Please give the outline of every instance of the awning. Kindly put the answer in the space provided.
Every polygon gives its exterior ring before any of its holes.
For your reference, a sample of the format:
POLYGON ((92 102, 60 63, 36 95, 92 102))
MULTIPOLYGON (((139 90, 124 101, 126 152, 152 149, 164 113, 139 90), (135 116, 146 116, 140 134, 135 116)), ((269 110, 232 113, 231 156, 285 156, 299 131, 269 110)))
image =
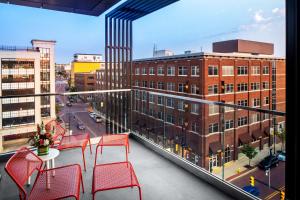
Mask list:
POLYGON ((241 142, 243 144, 249 144, 252 140, 251 136, 247 133, 245 133, 239 136, 240 143, 241 142))
POLYGON ((221 143, 217 141, 218 142, 213 142, 209 144, 209 148, 212 154, 214 154, 218 153, 222 151, 222 144, 221 143))
POLYGON ((264 137, 264 135, 262 131, 261 130, 257 130, 252 132, 252 137, 256 140, 258 140, 264 137))

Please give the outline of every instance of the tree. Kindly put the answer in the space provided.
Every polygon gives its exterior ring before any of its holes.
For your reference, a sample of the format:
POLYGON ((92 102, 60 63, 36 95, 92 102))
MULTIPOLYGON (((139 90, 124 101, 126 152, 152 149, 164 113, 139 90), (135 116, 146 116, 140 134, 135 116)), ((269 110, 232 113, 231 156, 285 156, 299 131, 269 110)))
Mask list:
POLYGON ((280 137, 280 139, 282 143, 281 147, 281 151, 283 151, 285 142, 286 142, 286 131, 287 130, 283 129, 280 131, 276 131, 275 134, 279 139, 280 137))
POLYGON ((241 153, 245 154, 245 155, 249 160, 249 167, 251 166, 250 164, 252 159, 256 156, 258 152, 256 151, 254 147, 253 147, 248 144, 245 145, 244 144, 241 150, 241 153))

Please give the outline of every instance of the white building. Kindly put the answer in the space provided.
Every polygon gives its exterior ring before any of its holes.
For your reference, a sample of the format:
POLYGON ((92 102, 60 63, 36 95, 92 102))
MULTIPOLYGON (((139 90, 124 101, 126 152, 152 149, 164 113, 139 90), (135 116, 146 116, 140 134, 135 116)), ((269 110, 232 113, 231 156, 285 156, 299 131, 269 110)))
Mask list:
POLYGON ((101 62, 102 60, 103 59, 101 54, 74 54, 74 61, 77 62, 101 62))
POLYGON ((8 143, 12 145, 9 139, 11 137, 24 138, 30 133, 36 131, 36 124, 40 124, 42 121, 46 122, 54 118, 55 118, 55 96, 49 97, 19 97, 23 95, 31 95, 45 93, 55 93, 55 78, 54 55, 54 51, 55 41, 32 40, 33 48, 22 49, 12 48, 4 48, 0 49, 0 72, 1 76, 0 83, 0 96, 3 97, 7 96, 11 98, 4 98, 0 99, 0 152, 4 151, 3 150, 4 143, 8 143))

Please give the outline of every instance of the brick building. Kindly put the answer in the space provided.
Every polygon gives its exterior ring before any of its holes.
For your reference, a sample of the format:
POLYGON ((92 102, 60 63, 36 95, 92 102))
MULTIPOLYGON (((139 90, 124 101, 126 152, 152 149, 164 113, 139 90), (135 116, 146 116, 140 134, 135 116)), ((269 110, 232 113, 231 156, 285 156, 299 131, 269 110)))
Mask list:
MULTIPOLYGON (((97 87, 96 82, 96 73, 76 73, 75 76, 75 87, 77 91, 92 91, 96 90, 97 87)), ((85 101, 91 100, 93 95, 81 95, 80 97, 85 101)))
MULTIPOLYGON (((165 121, 166 148, 194 162, 200 166, 210 170, 213 167, 221 165, 221 151, 220 116, 218 106, 210 105, 197 105, 192 102, 183 102, 175 98, 161 98, 159 94, 149 94, 148 91, 186 97, 190 97, 208 100, 261 108, 271 110, 285 111, 285 59, 273 56, 273 44, 239 40, 232 40, 213 44, 213 53, 188 53, 180 55, 134 60, 133 65, 132 84, 135 91, 135 98, 133 102, 133 122, 136 127, 158 143, 162 143, 163 137, 163 131, 160 125, 165 121), (183 136, 185 147, 181 148, 183 136)), ((245 110, 225 108, 225 129, 224 154, 226 163, 238 159, 239 150, 243 144, 250 144, 258 149, 267 148, 273 143, 273 137, 269 137, 272 120, 270 115, 245 110)), ((284 128, 284 119, 277 116, 276 121, 279 128, 284 128)))

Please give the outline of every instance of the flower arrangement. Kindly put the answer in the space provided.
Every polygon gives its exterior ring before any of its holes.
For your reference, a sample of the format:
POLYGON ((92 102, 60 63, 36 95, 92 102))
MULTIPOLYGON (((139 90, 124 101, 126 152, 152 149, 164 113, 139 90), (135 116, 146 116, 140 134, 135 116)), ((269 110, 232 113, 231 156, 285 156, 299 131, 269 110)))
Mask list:
POLYGON ((42 122, 40 126, 38 123, 37 128, 37 132, 32 135, 29 140, 29 144, 32 146, 37 147, 38 151, 38 155, 47 155, 49 152, 49 146, 53 144, 54 142, 52 137, 53 131, 50 133, 45 131, 44 123, 42 122))

